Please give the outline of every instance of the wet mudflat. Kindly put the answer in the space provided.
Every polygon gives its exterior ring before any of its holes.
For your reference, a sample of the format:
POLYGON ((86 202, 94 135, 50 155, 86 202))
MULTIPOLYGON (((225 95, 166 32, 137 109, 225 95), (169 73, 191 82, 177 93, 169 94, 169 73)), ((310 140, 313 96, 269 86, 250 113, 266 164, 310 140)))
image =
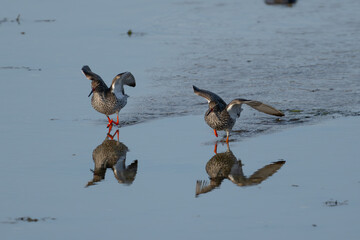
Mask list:
POLYGON ((291 7, 266 5, 263 1, 156 1, 148 2, 139 0, 127 3, 111 1, 77 1, 46 2, 40 1, 5 1, 0 9, 0 76, 3 90, 0 96, 0 141, 1 145, 0 206, 0 230, 2 239, 47 239, 117 237, 136 239, 232 238, 236 236, 258 238, 271 237, 279 239, 357 239, 359 231, 356 227, 359 199, 358 157, 360 97, 359 70, 359 3, 352 1, 299 1, 291 7), (192 85, 216 92, 228 102, 237 97, 262 101, 282 110, 287 115, 281 119, 263 115, 246 107, 234 128, 229 148, 222 141, 217 144, 218 157, 214 152, 216 139, 202 118, 207 106, 204 100, 193 94, 192 85), (90 83, 79 70, 86 63, 109 84, 114 75, 124 71, 132 71, 137 81, 137 87, 124 89, 130 97, 120 115, 119 142, 107 137, 106 118, 91 108, 89 97, 90 83))

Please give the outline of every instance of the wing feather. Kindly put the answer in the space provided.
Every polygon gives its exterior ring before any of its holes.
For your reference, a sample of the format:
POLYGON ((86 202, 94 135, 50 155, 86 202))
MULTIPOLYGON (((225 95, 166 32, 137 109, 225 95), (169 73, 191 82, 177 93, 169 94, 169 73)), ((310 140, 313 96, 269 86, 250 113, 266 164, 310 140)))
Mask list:
POLYGON ((253 101, 249 100, 251 101, 245 101, 244 103, 255 109, 259 111, 270 115, 279 116, 285 116, 283 115, 285 114, 271 106, 258 101, 253 101))
POLYGON ((136 82, 134 76, 129 72, 126 72, 116 75, 112 82, 111 89, 111 91, 117 95, 118 94, 120 94, 125 95, 123 86, 126 85, 133 87, 137 86, 136 85, 136 82))
POLYGON ((267 165, 260 169, 259 169, 248 178, 249 185, 258 184, 265 180, 269 177, 271 176, 279 170, 285 163, 285 161, 278 161, 267 165))
POLYGON ((103 81, 101 77, 93 72, 91 70, 89 66, 86 65, 82 67, 82 71, 86 77, 87 78, 90 80, 95 81, 103 81))
POLYGON ((240 116, 241 110, 241 106, 242 104, 246 104, 251 107, 259 111, 270 115, 279 116, 285 116, 283 115, 285 114, 271 106, 258 101, 248 100, 238 98, 240 99, 235 99, 230 102, 227 107, 227 110, 232 117, 235 118, 240 116))
POLYGON ((197 180, 196 185, 196 197, 201 194, 203 194, 211 191, 217 187, 218 186, 209 183, 209 182, 205 180, 201 181, 203 180, 197 180))
POLYGON ((193 86, 194 93, 199 96, 204 97, 206 100, 207 98, 208 103, 210 103, 210 101, 216 102, 218 104, 220 108, 224 107, 225 109, 226 104, 224 100, 216 94, 206 90, 200 89, 195 86, 193 86))

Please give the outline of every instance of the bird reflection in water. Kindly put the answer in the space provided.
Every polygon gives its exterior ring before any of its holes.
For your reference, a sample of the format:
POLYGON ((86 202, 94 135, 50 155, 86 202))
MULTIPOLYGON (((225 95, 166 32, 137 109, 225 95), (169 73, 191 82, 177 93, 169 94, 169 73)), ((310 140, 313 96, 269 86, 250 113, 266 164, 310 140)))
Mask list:
POLYGON ((228 179, 238 186, 242 187, 245 186, 249 186, 258 185, 279 170, 285 163, 285 161, 279 161, 269 164, 265 166, 253 173, 250 177, 246 177, 243 172, 241 160, 237 159, 230 149, 227 143, 227 151, 222 153, 216 153, 217 143, 215 145, 215 155, 207 162, 206 167, 206 172, 208 173, 210 181, 204 180, 198 180, 196 183, 196 197, 202 194, 209 192, 218 187, 219 187, 224 179, 228 179))
POLYGON ((93 150, 92 156, 95 166, 96 167, 92 170, 93 174, 93 180, 89 181, 86 187, 94 185, 98 182, 102 181, 105 177, 106 170, 110 168, 112 169, 115 177, 118 181, 120 183, 129 185, 132 184, 135 179, 137 172, 138 165, 138 161, 134 160, 128 167, 125 163, 126 159, 126 155, 129 150, 126 145, 125 145, 119 141, 119 130, 117 130, 112 136, 109 132, 103 142, 93 150), (114 138, 117 134, 117 140, 114 140, 114 138))

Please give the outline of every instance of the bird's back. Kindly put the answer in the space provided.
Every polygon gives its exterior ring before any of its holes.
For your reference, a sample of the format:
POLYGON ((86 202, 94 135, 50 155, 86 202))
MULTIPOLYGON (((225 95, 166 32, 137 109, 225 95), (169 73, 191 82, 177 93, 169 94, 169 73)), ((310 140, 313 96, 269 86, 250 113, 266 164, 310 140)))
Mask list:
POLYGON ((91 100, 92 107, 99 112, 109 116, 118 112, 127 104, 127 100, 128 96, 127 95, 123 95, 119 98, 115 96, 115 94, 110 91, 110 89, 107 90, 102 92, 94 92, 94 93, 91 100))
POLYGON ((221 110, 223 111, 218 111, 214 110, 209 113, 210 109, 207 109, 209 110, 205 113, 205 117, 204 117, 207 124, 212 128, 219 131, 223 130, 232 129, 232 128, 234 125, 236 120, 232 119, 226 109, 221 110))
POLYGON ((223 153, 219 153, 215 155, 210 159, 206 165, 206 171, 208 174, 210 178, 227 178, 230 172, 233 165, 237 160, 236 158, 231 151, 227 151, 223 153))

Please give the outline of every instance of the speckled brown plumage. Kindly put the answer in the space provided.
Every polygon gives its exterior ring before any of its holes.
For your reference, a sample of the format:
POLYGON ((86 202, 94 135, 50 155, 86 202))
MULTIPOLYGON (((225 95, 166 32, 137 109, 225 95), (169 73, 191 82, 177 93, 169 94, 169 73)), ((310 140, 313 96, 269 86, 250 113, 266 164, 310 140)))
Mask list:
POLYGON ((117 179, 119 183, 131 184, 134 180, 137 172, 137 167, 138 161, 135 159, 133 163, 126 167, 125 163, 126 159, 126 155, 129 150, 128 150, 127 146, 120 142, 115 140, 111 140, 107 137, 101 144, 94 149, 92 155, 95 166, 93 172, 93 180, 88 183, 87 186, 93 185, 93 184, 102 180, 105 178, 106 169, 110 168, 113 170, 115 178, 117 179))
POLYGON ((107 116, 117 113, 127 104, 127 100, 128 96, 126 95, 125 94, 122 98, 118 98, 109 90, 111 89, 107 89, 103 91, 94 91, 92 96, 91 103, 94 109, 101 113, 105 114, 107 116))
POLYGON ((205 121, 211 128, 215 130, 215 135, 217 136, 216 130, 217 131, 225 130, 227 134, 226 142, 228 142, 230 133, 235 123, 237 118, 239 118, 242 110, 242 104, 246 104, 255 109, 261 112, 272 115, 279 116, 285 116, 282 112, 270 106, 265 104, 258 101, 249 100, 238 98, 233 100, 228 104, 216 94, 211 92, 207 90, 200 89, 195 86, 193 86, 194 93, 208 100, 209 108, 206 112, 204 117, 205 121))
POLYGON ((121 73, 115 76, 110 87, 107 86, 100 76, 91 71, 90 66, 83 66, 82 71, 87 78, 91 81, 91 91, 89 95, 93 94, 91 99, 91 103, 94 109, 99 112, 106 115, 108 117, 109 123, 108 127, 113 124, 119 124, 119 112, 127 103, 127 99, 129 96, 125 94, 123 85, 127 85, 132 87, 136 87, 135 77, 129 72, 121 73), (109 116, 116 113, 117 117, 117 121, 110 120, 109 116))
POLYGON ((207 163, 205 168, 210 180, 210 181, 203 180, 205 181, 198 180, 196 183, 196 196, 209 192, 218 187, 219 187, 224 179, 228 179, 238 186, 250 186, 259 184, 278 171, 285 163, 283 160, 272 163, 265 166, 259 169, 253 173, 250 177, 246 177, 243 172, 243 166, 241 160, 237 159, 228 146, 227 147, 227 151, 222 153, 218 153, 213 156, 207 163))
POLYGON ((230 173, 231 169, 233 165, 237 160, 233 153, 228 149, 226 152, 215 154, 207 163, 205 168, 208 175, 209 175, 210 180, 221 181, 226 178, 227 178, 230 173))

